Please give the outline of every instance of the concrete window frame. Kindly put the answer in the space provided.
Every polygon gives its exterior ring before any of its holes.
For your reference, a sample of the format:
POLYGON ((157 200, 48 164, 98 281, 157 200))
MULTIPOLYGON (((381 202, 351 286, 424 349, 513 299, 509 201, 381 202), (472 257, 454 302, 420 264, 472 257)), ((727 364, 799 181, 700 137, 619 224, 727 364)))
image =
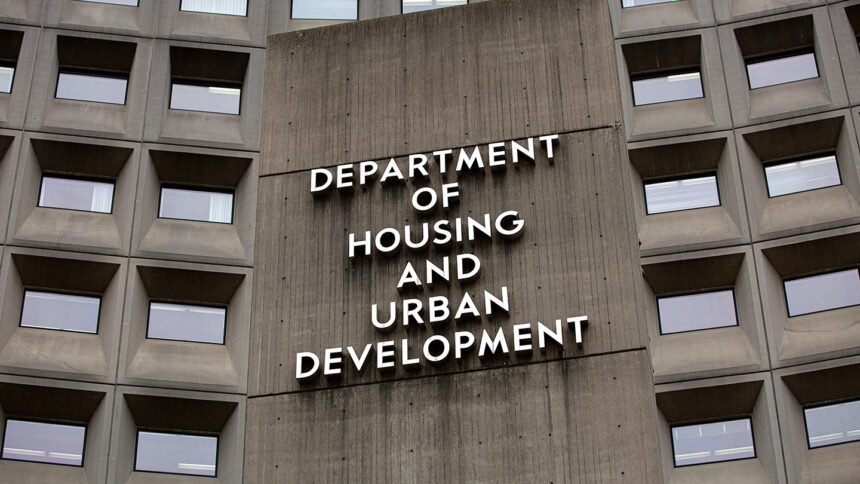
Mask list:
POLYGON ((736 22, 752 18, 778 14, 822 5, 826 4, 826 0, 718 0, 714 2, 714 11, 718 24, 722 24, 736 22))
POLYGON ((628 145, 628 156, 632 167, 630 171, 641 256, 648 256, 746 243, 750 240, 747 223, 744 215, 746 211, 733 136, 730 131, 713 133, 661 140, 632 143, 628 145), (648 215, 646 210, 643 180, 669 178, 696 173, 716 173, 720 199, 720 206, 648 215))
POLYGON ((201 392, 118 386, 114 403, 110 453, 112 457, 107 483, 169 482, 178 484, 207 482, 216 483, 242 482, 243 468, 246 401, 244 396, 201 392), (216 469, 217 477, 207 477, 134 471, 137 429, 215 436, 219 437, 216 469))
POLYGON ((39 29, 28 27, 21 27, 3 24, 0 34, 0 59, 15 62, 15 70, 12 89, 12 93, 0 93, 0 128, 23 128, 26 114, 26 110, 36 57, 36 53, 39 36, 39 29), (17 45, 15 41, 17 36, 21 36, 17 45))
POLYGON ((751 482, 785 482, 785 472, 771 375, 765 372, 742 375, 659 385, 655 386, 657 409, 657 427, 664 482, 701 482, 718 483, 751 482), (753 436, 756 456, 754 458, 680 467, 674 466, 671 430, 673 426, 719 421, 750 417, 753 425, 753 436))
POLYGON ((0 129, 0 244, 5 241, 8 218, 11 206, 13 191, 15 184, 15 174, 17 166, 17 161, 21 143, 21 136, 20 132, 16 131, 0 129))
POLYGON ((860 354, 860 328, 849 323, 860 319, 860 306, 854 306, 798 316, 789 319, 783 280, 803 276, 826 273, 839 269, 857 267, 860 262, 860 227, 855 226, 755 244, 756 261, 772 366, 776 368, 845 356, 860 354))
POLYGON ((6 0, 0 3, 0 21, 7 23, 23 24, 35 26, 40 26, 41 24, 45 0, 6 0))
POLYGON ((809 449, 804 413, 805 408, 830 403, 837 403, 860 398, 860 381, 856 377, 860 369, 860 356, 843 359, 792 367, 774 371, 774 385, 782 438, 786 460, 788 482, 800 482, 806 477, 811 482, 850 482, 855 479, 858 471, 857 455, 860 450, 860 441, 809 449))
POLYGON ((5 251, 0 278, 0 295, 3 301, 0 329, 0 371, 33 376, 82 380, 107 383, 115 381, 127 263, 124 258, 21 248, 10 248, 5 251), (101 297, 98 331, 96 334, 23 327, 19 326, 24 289, 32 289, 86 294, 101 297))
POLYGON ((230 265, 252 266, 256 217, 257 179, 258 156, 254 153, 146 144, 143 152, 141 173, 139 177, 131 256, 167 259, 174 259, 230 265), (174 184, 178 186, 230 188, 234 191, 234 207, 232 224, 222 224, 158 218, 160 191, 161 184, 174 184))
POLYGON ((101 253, 111 255, 128 255, 140 149, 140 144, 109 140, 98 140, 57 135, 27 134, 24 139, 17 172, 9 226, 9 243, 40 247, 101 253), (42 172, 53 172, 84 177, 109 178, 115 180, 113 213, 107 214, 37 207, 42 172), (77 229, 58 231, 58 227, 68 227, 77 229), (81 164, 79 159, 98 160, 81 164))
POLYGON ((202 264, 132 259, 130 264, 123 320, 124 329, 120 346, 119 383, 124 384, 238 393, 246 392, 250 328, 250 318, 252 277, 250 269, 202 264), (146 334, 150 300, 227 307, 224 345, 182 341, 147 339, 146 334))
POLYGON ((753 241, 760 241, 853 224, 860 221, 860 178, 857 173, 860 159, 852 120, 848 111, 837 111, 750 127, 736 131, 736 138, 753 241), (835 152, 841 180, 839 185, 769 198, 764 166, 780 160, 796 159, 801 156, 835 152))
POLYGON ((150 87, 146 117, 145 141, 159 143, 181 144, 230 149, 258 150, 260 144, 264 50, 222 45, 167 41, 158 40, 155 45, 154 54, 157 58, 168 59, 171 61, 152 64, 150 87), (173 110, 169 108, 173 79, 178 77, 185 79, 205 79, 214 83, 223 82, 242 85, 241 102, 239 115, 191 111, 173 110))
POLYGON ((616 48, 623 117, 626 125, 628 141, 638 141, 651 138, 677 136, 728 129, 732 126, 715 29, 700 29, 616 40, 616 48), (631 78, 642 74, 676 70, 690 67, 699 67, 705 97, 648 105, 634 106, 631 78))
POLYGON ((714 249, 692 253, 647 257, 641 260, 644 281, 646 318, 654 380, 659 383, 681 379, 698 378, 761 370, 767 368, 767 356, 752 251, 748 245, 730 248, 714 249), (657 303, 659 297, 686 294, 733 288, 738 325, 726 327, 661 335, 657 303))
POLYGON ((18 461, 0 460, 0 472, 3 482, 29 482, 36 476, 43 482, 74 482, 92 484, 104 483, 107 471, 109 442, 114 396, 114 386, 57 380, 50 381, 42 379, 4 375, 0 375, 0 439, 4 435, 6 418, 16 418, 82 425, 86 425, 83 466, 77 467, 18 461))
POLYGON ((265 48, 268 5, 268 0, 248 0, 247 16, 224 15, 187 11, 180 11, 181 0, 158 0, 159 7, 158 11, 157 34, 158 38, 164 38, 214 43, 228 43, 234 45, 245 45, 265 48))
POLYGON ((860 0, 854 0, 847 2, 834 4, 829 6, 829 11, 840 60, 849 98, 852 105, 860 105, 860 50, 858 50, 857 39, 860 34, 860 0))
POLYGON ((847 107, 848 101, 827 7, 795 12, 718 27, 725 74, 731 103, 733 122, 738 127, 801 115, 847 107), (745 59, 759 55, 796 49, 802 47, 814 49, 819 77, 750 90, 745 59))
POLYGON ((88 136, 106 136, 127 140, 140 140, 143 130, 144 112, 147 96, 148 71, 150 63, 152 40, 143 38, 81 32, 69 35, 65 32, 45 28, 42 33, 25 129, 88 136), (117 105, 94 103, 86 104, 86 116, 82 116, 82 102, 55 98, 60 65, 128 73, 127 96, 125 104, 117 105), (101 52, 88 48, 96 44, 101 52))
POLYGON ((156 0, 138 0, 138 7, 71 0, 47 0, 45 12, 45 27, 66 28, 76 30, 84 30, 149 37, 153 36, 155 29, 156 8, 160 2, 156 0))
POLYGON ((715 25, 713 9, 710 0, 686 0, 642 6, 631 8, 623 8, 621 0, 607 0, 615 37, 620 38, 638 35, 646 35, 670 31, 711 26, 715 25))

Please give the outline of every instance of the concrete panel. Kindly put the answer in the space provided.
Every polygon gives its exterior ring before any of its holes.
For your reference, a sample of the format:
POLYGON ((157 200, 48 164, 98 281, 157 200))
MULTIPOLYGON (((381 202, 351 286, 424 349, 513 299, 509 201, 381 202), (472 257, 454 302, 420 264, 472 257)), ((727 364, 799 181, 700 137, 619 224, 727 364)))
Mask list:
POLYGON ((804 9, 825 4, 827 0, 713 0, 715 14, 717 19, 718 23, 729 23, 756 17, 772 15, 794 10, 804 9))
POLYGON ((245 482, 623 482, 659 482, 652 389, 645 350, 420 379, 249 399, 245 462, 245 482))
MULTIPOLYGON (((214 14, 180 10, 181 0, 159 0, 157 36, 161 38, 188 40, 200 42, 221 43, 235 45, 249 45, 259 47, 265 46, 266 36, 268 5, 269 0, 247 0, 247 14, 243 16, 214 14)), ((273 0, 277 3, 284 0, 273 0)))
POLYGON ((0 21, 4 22, 40 26, 42 22, 42 17, 45 0, 4 0, 0 5, 0 21))
POLYGON ((260 169, 263 175, 382 157, 610 125, 620 118, 612 59, 611 31, 608 8, 603 0, 572 2, 557 0, 499 0, 458 8, 442 9, 275 36, 269 38, 263 137, 266 148, 260 169))
POLYGON ((141 36, 150 37, 154 35, 156 10, 160 2, 156 0, 137 0, 137 7, 96 2, 87 2, 76 0, 48 0, 45 15, 45 26, 50 27, 141 36))
POLYGON ((17 161, 20 149, 21 141, 20 132, 8 130, 0 130, 0 243, 5 242, 7 223, 12 199, 17 161))
POLYGON ((842 70, 850 101, 853 106, 860 104, 860 49, 856 48, 858 44, 858 36, 860 36, 860 0, 842 2, 828 6, 842 70))
POLYGON ((607 0, 612 18, 613 30, 616 38, 650 34, 710 26, 714 26, 714 17, 712 5, 710 0, 685 0, 653 4, 630 8, 622 8, 622 2, 615 0, 607 0))
POLYGON ((12 90, 12 93, 0 93, 0 128, 23 128, 26 115, 26 108, 29 97, 34 66, 36 61, 37 46, 41 32, 38 28, 13 26, 8 24, 2 26, 4 47, 13 50, 20 39, 20 45, 17 52, 4 52, 3 58, 10 61, 9 57, 16 59, 12 90), (24 37, 19 37, 22 32, 24 37))

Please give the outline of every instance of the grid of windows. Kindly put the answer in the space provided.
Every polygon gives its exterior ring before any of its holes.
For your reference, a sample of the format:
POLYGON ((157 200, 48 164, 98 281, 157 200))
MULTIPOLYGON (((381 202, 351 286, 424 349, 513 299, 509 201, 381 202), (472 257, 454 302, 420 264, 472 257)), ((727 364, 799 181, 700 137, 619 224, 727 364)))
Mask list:
POLYGON ((45 463, 70 466, 83 466, 86 426, 61 424, 13 419, 6 419, 5 426, 2 455, 2 459, 45 463))

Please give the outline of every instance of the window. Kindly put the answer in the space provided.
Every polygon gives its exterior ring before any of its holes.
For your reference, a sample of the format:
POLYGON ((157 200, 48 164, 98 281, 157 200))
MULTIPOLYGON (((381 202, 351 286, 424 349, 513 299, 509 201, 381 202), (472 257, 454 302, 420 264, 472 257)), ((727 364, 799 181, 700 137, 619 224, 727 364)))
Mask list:
POLYGON ((809 448, 823 447, 860 440, 860 400, 852 401, 804 409, 805 421, 809 448))
POLYGON ((815 56, 814 52, 795 53, 775 55, 760 59, 747 61, 747 69, 750 88, 755 89, 819 77, 815 56))
POLYGON ((860 305, 860 269, 854 268, 852 269, 783 281, 784 285, 789 317, 860 305))
POLYGON ((137 435, 137 445, 135 459, 135 470, 151 472, 205 476, 215 477, 217 468, 218 437, 159 432, 139 431, 137 435))
POLYGON ((98 330, 99 313, 101 299, 97 297, 85 296, 30 290, 25 290, 20 322, 20 326, 25 327, 70 331, 96 334, 98 330))
POLYGON ((42 181, 38 206, 43 207, 85 211, 111 214, 114 188, 114 183, 108 182, 44 175, 42 181))
POLYGON ((247 16, 247 0, 181 0, 180 7, 181 11, 197 12, 204 13, 239 16, 247 16))
POLYGON ((4 65, 0 64, 0 93, 11 93, 13 82, 15 70, 15 66, 9 65, 4 65))
POLYGON ((181 81, 174 81, 171 91, 170 109, 207 112, 238 115, 240 111, 241 87, 231 86, 220 86, 200 84, 193 84, 181 81))
POLYGON ((171 188, 162 186, 161 191, 159 210, 159 217, 164 218, 223 223, 228 224, 232 223, 233 195, 231 191, 227 192, 209 191, 201 189, 171 188))
POLYGON ((637 106, 704 97, 700 71, 686 71, 669 74, 635 76, 632 80, 634 103, 637 106))
POLYGON ((680 0, 622 0, 622 7, 625 8, 656 4, 674 2, 680 0))
POLYGON ((134 7, 138 6, 138 0, 79 0, 86 2, 99 3, 119 5, 128 6, 134 6, 134 7))
POLYGON ((690 177, 668 181, 646 182, 645 187, 646 208, 647 214, 653 214, 716 206, 720 206, 720 199, 715 175, 699 177, 690 177))
POLYGON ((291 17, 294 19, 314 19, 337 20, 357 20, 358 16, 358 0, 292 0, 292 6, 291 17))
POLYGON ((753 458, 756 457, 750 417, 741 419, 701 424, 672 427, 672 439, 675 467, 753 458))
POLYGON ((779 162, 765 167, 765 172, 769 197, 774 197, 833 186, 842 184, 835 154, 830 155, 799 159, 795 161, 779 162))
POLYGON ((37 462, 73 466, 82 466, 86 427, 77 425, 56 424, 12 419, 7 419, 5 428, 2 455, 2 459, 37 462))
POLYGON ((124 77, 101 73, 81 73, 60 71, 57 86, 55 97, 61 99, 116 104, 125 104, 128 79, 124 77))
POLYGON ((724 290, 693 294, 658 298, 658 312, 661 334, 668 334, 716 328, 738 325, 736 314, 733 289, 724 290))
POLYGON ((205 343, 224 344, 226 315, 226 308, 196 305, 177 304, 151 301, 150 305, 147 332, 147 338, 205 343))
POLYGON ((447 7, 468 4, 467 0, 403 0, 402 5, 402 13, 408 13, 447 7))

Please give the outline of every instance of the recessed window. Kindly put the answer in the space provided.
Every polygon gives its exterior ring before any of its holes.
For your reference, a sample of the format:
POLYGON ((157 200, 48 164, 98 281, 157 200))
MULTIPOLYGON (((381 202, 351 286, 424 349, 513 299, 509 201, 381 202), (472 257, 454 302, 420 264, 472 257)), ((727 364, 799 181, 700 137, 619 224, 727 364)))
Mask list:
POLYGON ((292 6, 291 17, 294 19, 314 19, 337 20, 357 20, 358 16, 358 0, 292 0, 292 6))
POLYGON ((233 192, 210 191, 201 189, 194 189, 162 187, 161 192, 159 210, 159 218, 166 218, 232 224, 233 192))
POLYGON ((693 425, 672 427, 672 438, 675 467, 712 463, 753 458, 756 457, 752 429, 752 423, 750 418, 693 425))
POLYGON ((858 305, 860 305, 860 270, 854 268, 825 274, 788 280, 784 281, 785 291, 789 317, 797 316, 858 305))
POLYGON ((138 6, 138 0, 78 0, 81 1, 95 3, 100 3, 117 5, 130 6, 138 6))
POLYGON ((435 9, 467 4, 467 0, 403 0, 402 7, 402 13, 407 13, 435 9))
POLYGON ((180 81, 175 81, 172 86, 171 92, 170 109, 207 112, 238 115, 240 111, 241 87, 231 86, 218 86, 184 83, 180 81))
POLYGON ((217 468, 218 437, 146 431, 138 431, 135 461, 135 470, 161 473, 193 475, 215 477, 217 468))
POLYGON ((114 76, 106 74, 99 74, 64 72, 60 71, 57 85, 56 98, 61 99, 116 104, 125 104, 126 98, 126 90, 128 81, 126 77, 114 76))
POLYGON ((0 93, 11 93, 14 78, 15 68, 14 66, 0 65, 0 93))
POLYGON ((625 8, 642 6, 663 3, 667 3, 674 2, 680 0, 622 0, 622 7, 625 8))
POLYGON ((707 207, 720 206, 720 201, 716 179, 715 175, 697 177, 691 177, 674 180, 645 183, 645 189, 646 209, 648 214, 655 214, 707 207))
POLYGON ((178 304, 152 301, 150 305, 147 332, 147 338, 205 343, 224 344, 226 313, 226 308, 197 305, 178 304))
POLYGON ((852 401, 804 409, 805 420, 809 447, 813 448, 822 447, 856 441, 860 441, 860 400, 852 401))
POLYGON ((833 186, 840 185, 841 181, 836 155, 832 154, 824 156, 818 156, 787 162, 780 162, 765 167, 765 172, 769 197, 773 197, 833 186))
POLYGON ((733 289, 658 298, 659 319, 661 334, 668 334, 700 330, 732 326, 738 325, 736 314, 733 289))
POLYGON ((51 176, 45 175, 42 180, 38 206, 43 207, 85 211, 111 214, 114 188, 114 184, 109 182, 51 176))
POLYGON ((747 61, 747 69, 750 88, 755 89, 782 84, 819 77, 814 51, 801 53, 784 54, 777 56, 771 56, 767 58, 747 61))
POLYGON ((637 106, 704 97, 700 74, 699 70, 667 74, 637 76, 632 80, 634 103, 637 106))
POLYGON ((26 327, 88 333, 96 334, 98 330, 99 313, 101 299, 97 297, 76 295, 30 290, 25 290, 20 325, 26 327))
POLYGON ((247 16, 247 0, 181 0, 180 10, 183 11, 239 16, 247 16))
POLYGON ((72 466, 82 466, 86 427, 77 425, 67 425, 11 419, 7 419, 4 434, 2 458, 9 460, 25 461, 72 466))

